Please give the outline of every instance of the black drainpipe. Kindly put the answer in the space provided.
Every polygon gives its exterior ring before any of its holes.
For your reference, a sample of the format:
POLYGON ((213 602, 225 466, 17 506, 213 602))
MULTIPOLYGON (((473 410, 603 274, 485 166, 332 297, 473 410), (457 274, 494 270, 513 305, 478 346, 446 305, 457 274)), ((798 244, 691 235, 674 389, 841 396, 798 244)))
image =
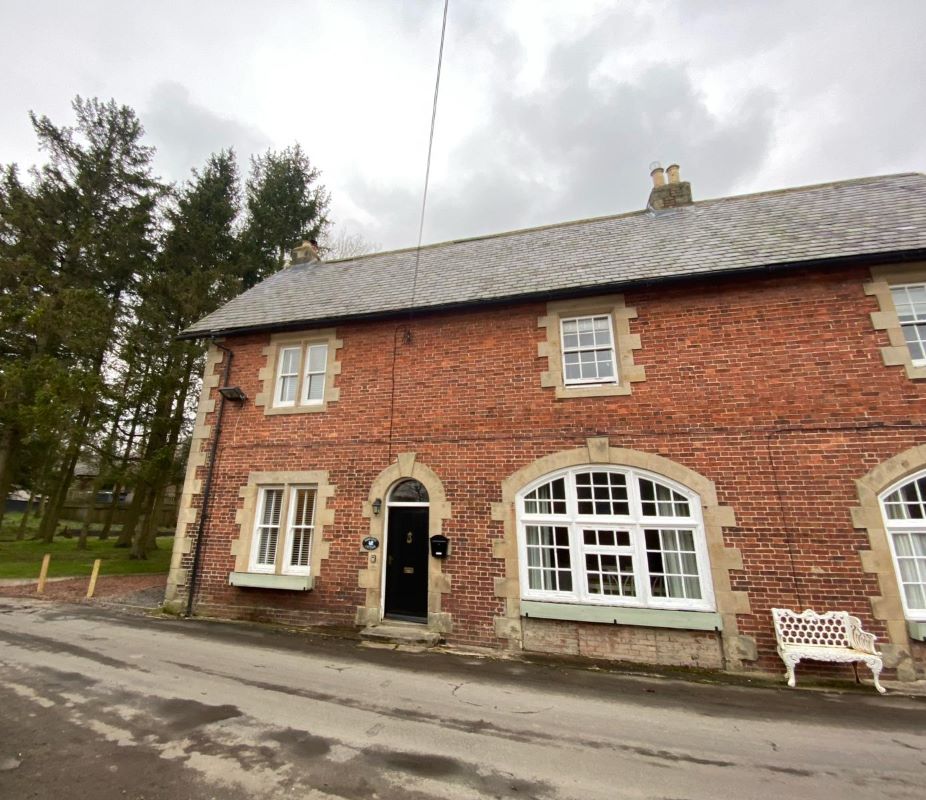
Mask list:
MULTIPOLYGON (((192 614, 195 590, 200 564, 203 540, 211 496, 211 488, 218 444, 220 438, 225 399, 223 395, 218 393, 219 400, 206 475, 202 494, 203 498, 201 507, 188 588, 188 595, 185 616, 189 618, 192 614)), ((220 388, 227 387, 233 352, 212 339, 211 344, 222 351, 227 355, 220 388)))

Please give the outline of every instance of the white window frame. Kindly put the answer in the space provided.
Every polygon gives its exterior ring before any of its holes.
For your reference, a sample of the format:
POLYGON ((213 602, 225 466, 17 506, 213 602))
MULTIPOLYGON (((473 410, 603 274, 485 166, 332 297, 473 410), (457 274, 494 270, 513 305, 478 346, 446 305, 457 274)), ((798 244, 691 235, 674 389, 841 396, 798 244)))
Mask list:
POLYGON ((312 550, 315 540, 317 507, 318 503, 318 486, 310 484, 297 484, 290 486, 287 495, 288 508, 286 517, 287 521, 285 535, 282 539, 284 547, 282 557, 281 573, 287 575, 311 575, 312 563, 312 550), (314 490, 314 495, 312 499, 311 524, 306 526, 309 530, 308 560, 306 565, 293 565, 292 560, 292 549, 295 538, 295 518, 297 506, 296 495, 299 490, 314 490))
POLYGON ((304 376, 303 378, 301 400, 304 405, 319 405, 324 403, 326 375, 328 363, 328 352, 329 348, 327 342, 317 342, 315 343, 308 343, 305 348, 303 367, 304 376), (321 370, 310 371, 310 360, 312 349, 324 348, 325 356, 321 370), (311 379, 314 376, 321 376, 322 387, 321 388, 321 396, 315 399, 309 399, 309 394, 311 379))
POLYGON ((318 485, 300 483, 298 484, 267 484, 257 486, 257 497, 256 512, 252 529, 248 567, 249 572, 266 574, 307 575, 312 574, 313 561, 312 556, 317 528, 316 518, 318 507, 318 485), (309 553, 308 564, 304 566, 291 564, 291 551, 295 533, 296 492, 301 489, 313 489, 315 493, 313 502, 309 540, 309 553), (282 492, 280 513, 276 547, 273 563, 269 564, 258 563, 260 536, 269 491, 277 490, 282 492))
POLYGON ((272 574, 276 572, 276 568, 280 555, 280 545, 283 538, 283 532, 287 500, 285 486, 279 484, 259 486, 258 491, 258 502, 252 532, 249 563, 249 571, 257 573, 272 574), (266 508, 268 492, 278 490, 282 492, 281 499, 281 506, 279 518, 275 551, 272 563, 267 564, 259 563, 258 558, 260 547, 260 532, 264 526, 262 522, 266 508))
MULTIPOLYGON (((895 290, 902 290, 909 295, 910 288, 920 288, 926 290, 926 282, 911 282, 907 283, 902 283, 890 284, 891 296, 894 303, 895 309, 902 334, 905 327, 926 324, 926 316, 921 317, 915 317, 913 321, 905 322, 900 319, 900 313, 894 295, 895 290)), ((908 342, 904 335, 904 343, 910 355, 911 363, 916 367, 921 367, 926 366, 926 357, 920 358, 914 358, 908 342)), ((924 349, 926 349, 926 343, 924 343, 924 349)))
MULTIPOLYGON (((926 476, 925 469, 896 483, 879 495, 879 504, 892 557, 896 581, 906 619, 917 622, 926 622, 926 609, 911 609, 908 604, 899 563, 899 559, 895 543, 895 534, 915 533, 920 534, 926 534, 926 518, 919 520, 889 519, 887 512, 885 502, 888 497, 909 483, 914 482, 926 476)), ((926 582, 923 582, 924 590, 926 592, 926 582)))
POLYGON ((710 565, 701 511, 701 497, 685 487, 660 475, 633 468, 593 464, 572 467, 548 474, 532 482, 518 493, 516 500, 521 595, 523 599, 603 606, 618 606, 670 610, 715 611, 715 603, 710 565), (653 597, 651 590, 646 555, 645 533, 647 529, 672 530, 688 530, 692 532, 701 599, 653 597), (527 527, 532 525, 560 526, 568 528, 572 584, 572 590, 567 592, 530 588, 527 551, 527 527), (625 474, 628 492, 628 514, 603 516, 579 514, 576 490, 576 474, 589 471, 625 474), (589 593, 585 557, 587 553, 632 554, 636 596, 606 595, 589 593), (690 517, 643 517, 638 482, 640 478, 655 481, 679 493, 688 501, 690 517), (566 514, 530 514, 525 512, 525 499, 535 488, 558 478, 564 478, 566 490, 566 514), (629 531, 631 547, 585 545, 582 530, 587 529, 629 531))
POLYGON ((563 317, 559 319, 560 329, 560 355, 562 367, 562 379, 564 387, 575 386, 593 386, 619 384, 619 365, 618 361, 613 320, 610 313, 563 317), (605 348, 595 346, 567 348, 565 344, 565 332, 564 328, 566 323, 593 320, 593 328, 596 319, 607 319, 610 341, 610 349, 614 375, 610 379, 592 378, 577 378, 571 379, 567 377, 566 354, 575 352, 579 353, 590 350, 596 352, 605 348))
POLYGON ((278 407, 292 407, 296 405, 299 397, 300 386, 299 365, 302 359, 302 348, 298 345, 293 346, 285 346, 280 348, 277 357, 277 374, 275 382, 274 395, 274 405, 278 407), (283 373, 284 359, 284 353, 288 351, 296 351, 298 354, 296 360, 297 367, 294 373, 283 373), (293 378, 295 383, 294 400, 285 400, 281 399, 282 389, 285 378, 293 378))
POLYGON ((294 408, 298 406, 320 406, 326 402, 325 394, 330 354, 330 342, 323 340, 289 344, 283 344, 278 348, 276 358, 276 374, 274 382, 273 408, 294 408), (309 372, 310 355, 313 348, 324 348, 325 359, 321 369, 309 372), (296 362, 298 366, 296 373, 283 373, 284 355, 286 351, 298 351, 296 362), (282 400, 281 395, 284 378, 295 378, 296 390, 292 401, 282 400), (309 400, 308 395, 311 377, 321 375, 322 385, 321 397, 309 400))

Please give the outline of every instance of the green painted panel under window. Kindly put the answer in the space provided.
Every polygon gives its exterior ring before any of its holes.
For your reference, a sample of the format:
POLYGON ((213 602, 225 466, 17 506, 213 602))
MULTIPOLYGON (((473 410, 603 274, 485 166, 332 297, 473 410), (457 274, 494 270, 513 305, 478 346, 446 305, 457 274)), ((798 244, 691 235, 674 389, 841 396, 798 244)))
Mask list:
POLYGON ((908 634, 913 639, 919 641, 926 641, 926 622, 907 621, 908 634))
POLYGON ((232 572, 229 576, 229 584, 233 586, 298 591, 307 591, 313 588, 313 576, 283 575, 241 572, 232 572))
POLYGON ((617 607, 610 607, 521 600, 521 615, 526 617, 561 620, 694 630, 722 630, 722 619, 718 613, 617 607))

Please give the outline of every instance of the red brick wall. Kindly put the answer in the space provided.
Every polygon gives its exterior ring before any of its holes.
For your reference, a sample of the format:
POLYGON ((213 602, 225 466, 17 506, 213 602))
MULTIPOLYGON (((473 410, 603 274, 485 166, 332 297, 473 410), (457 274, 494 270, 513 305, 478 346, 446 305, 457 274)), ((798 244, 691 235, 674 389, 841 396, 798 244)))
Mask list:
MULTIPOLYGON (((853 481, 881 462, 923 440, 925 385, 908 380, 902 368, 883 366, 878 348, 888 344, 885 334, 874 330, 868 314, 878 307, 862 290, 869 271, 859 267, 726 279, 626 291, 626 302, 639 312, 630 329, 643 340, 634 360, 647 371, 630 396, 555 400, 553 390, 539 386, 547 361, 536 356, 543 303, 336 326, 341 348, 340 399, 324 413, 266 417, 253 403, 226 407, 197 608, 226 615, 274 618, 293 624, 352 623, 355 609, 365 602, 356 575, 366 564, 356 544, 369 523, 360 513, 373 480, 401 451, 412 451, 441 478, 454 513, 443 529, 455 548, 443 567, 453 580, 441 610, 452 613, 454 642, 494 646, 493 617, 504 613, 492 581, 503 574, 502 562, 492 558, 492 540, 502 537, 501 523, 490 520, 490 503, 501 501, 500 482, 541 455, 582 445, 588 436, 608 435, 612 445, 660 454, 715 481, 720 503, 734 508, 738 527, 726 530, 727 545, 741 548, 744 570, 733 574, 733 589, 749 591, 752 614, 739 617, 740 632, 757 638, 760 668, 778 671, 769 608, 776 605, 850 610, 881 638, 884 626, 872 619, 869 597, 880 594, 875 577, 862 572, 857 551, 868 548, 866 533, 853 528, 849 509, 858 503, 853 481), (249 470, 329 470, 336 524, 324 532, 332 547, 314 591, 305 594, 234 589, 226 585, 234 563, 229 543, 240 534, 234 520, 249 470), (410 344, 395 336, 396 325, 412 330, 410 344)), ((230 380, 254 399, 268 334, 227 338, 235 353, 230 380)))

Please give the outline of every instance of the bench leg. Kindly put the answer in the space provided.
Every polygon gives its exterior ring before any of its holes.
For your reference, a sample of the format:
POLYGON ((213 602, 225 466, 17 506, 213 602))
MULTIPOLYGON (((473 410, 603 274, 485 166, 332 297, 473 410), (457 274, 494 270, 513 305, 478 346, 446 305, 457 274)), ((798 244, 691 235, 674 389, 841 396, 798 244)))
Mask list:
POLYGON ((786 677, 788 686, 794 688, 796 684, 795 668, 800 660, 799 656, 790 655, 784 656, 783 654, 782 658, 786 667, 785 677, 786 677))
POLYGON ((879 677, 883 667, 883 663, 881 659, 876 657, 866 658, 865 661, 866 665, 871 669, 873 677, 873 682, 876 689, 881 695, 887 692, 881 685, 879 681, 879 677))

